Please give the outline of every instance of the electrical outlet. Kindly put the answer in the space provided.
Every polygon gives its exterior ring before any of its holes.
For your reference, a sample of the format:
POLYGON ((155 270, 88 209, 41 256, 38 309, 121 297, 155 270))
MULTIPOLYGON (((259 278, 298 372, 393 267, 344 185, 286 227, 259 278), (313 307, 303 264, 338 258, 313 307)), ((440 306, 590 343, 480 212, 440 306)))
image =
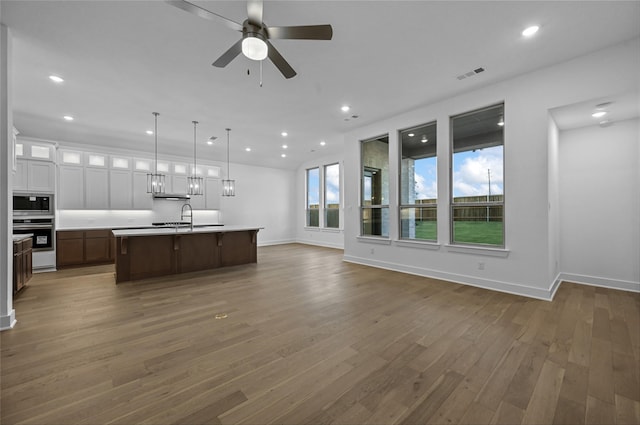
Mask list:
POLYGON ((484 270, 485 268, 485 263, 483 262, 478 262, 477 264, 478 270, 484 270))

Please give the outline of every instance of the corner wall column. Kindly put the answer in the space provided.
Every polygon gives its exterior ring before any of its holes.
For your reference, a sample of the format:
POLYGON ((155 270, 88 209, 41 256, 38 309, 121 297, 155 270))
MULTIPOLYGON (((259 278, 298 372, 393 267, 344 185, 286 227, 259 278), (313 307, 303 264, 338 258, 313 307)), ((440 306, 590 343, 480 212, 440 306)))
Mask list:
POLYGON ((15 313, 13 306, 13 255, 12 232, 12 215, 13 129, 12 102, 12 75, 11 71, 12 45, 11 33, 8 27, 0 24, 0 159, 0 304, 0 330, 13 328, 16 322, 15 313))

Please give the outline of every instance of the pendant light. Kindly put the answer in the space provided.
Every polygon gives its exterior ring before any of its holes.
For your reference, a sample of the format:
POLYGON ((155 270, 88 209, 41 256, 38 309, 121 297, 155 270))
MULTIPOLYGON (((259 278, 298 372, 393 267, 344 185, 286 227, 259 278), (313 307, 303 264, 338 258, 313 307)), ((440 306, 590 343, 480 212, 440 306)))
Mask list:
POLYGON ((194 125, 194 159, 192 173, 191 177, 188 177, 188 195, 203 195, 203 177, 197 177, 196 154, 196 127, 198 123, 197 121, 191 121, 194 125))
POLYGON ((165 175, 158 173, 157 146, 158 146, 157 137, 157 120, 160 113, 154 112, 153 113, 155 120, 154 134, 155 138, 155 158, 154 173, 147 173, 147 193, 158 194, 165 193, 165 175))
POLYGON ((222 180, 223 186, 223 191, 222 196, 235 196, 235 180, 230 180, 229 153, 229 134, 232 129, 226 128, 227 136, 227 180, 222 180))

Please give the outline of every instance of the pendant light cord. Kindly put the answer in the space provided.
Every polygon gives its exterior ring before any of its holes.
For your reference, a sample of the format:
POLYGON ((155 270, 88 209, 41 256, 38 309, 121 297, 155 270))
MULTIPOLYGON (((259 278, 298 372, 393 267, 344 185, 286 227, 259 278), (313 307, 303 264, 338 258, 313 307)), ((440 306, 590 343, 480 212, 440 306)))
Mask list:
POLYGON ((192 172, 193 177, 196 177, 196 127, 198 123, 198 121, 192 121, 192 122, 194 125, 194 165, 193 174, 192 172))
POLYGON ((157 121, 159 114, 160 113, 155 112, 151 113, 155 116, 154 135, 155 139, 155 161, 154 172, 157 176, 158 173, 157 166, 158 161, 157 158, 157 121))
POLYGON ((230 180, 230 174, 229 155, 229 133, 231 129, 227 128, 226 127, 227 137, 227 180, 230 180))

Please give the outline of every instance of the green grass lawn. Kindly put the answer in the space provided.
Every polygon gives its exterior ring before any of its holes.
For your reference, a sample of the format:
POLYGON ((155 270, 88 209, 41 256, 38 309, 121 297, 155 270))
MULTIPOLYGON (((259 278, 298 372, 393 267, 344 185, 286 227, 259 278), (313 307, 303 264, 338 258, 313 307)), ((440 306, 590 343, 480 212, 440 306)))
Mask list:
MULTIPOLYGON (((456 221, 454 224, 454 242, 461 243, 486 244, 489 245, 503 245, 502 222, 470 221, 456 221)), ((436 240, 437 236, 437 225, 435 221, 420 221, 416 223, 416 228, 415 239, 436 240)))

